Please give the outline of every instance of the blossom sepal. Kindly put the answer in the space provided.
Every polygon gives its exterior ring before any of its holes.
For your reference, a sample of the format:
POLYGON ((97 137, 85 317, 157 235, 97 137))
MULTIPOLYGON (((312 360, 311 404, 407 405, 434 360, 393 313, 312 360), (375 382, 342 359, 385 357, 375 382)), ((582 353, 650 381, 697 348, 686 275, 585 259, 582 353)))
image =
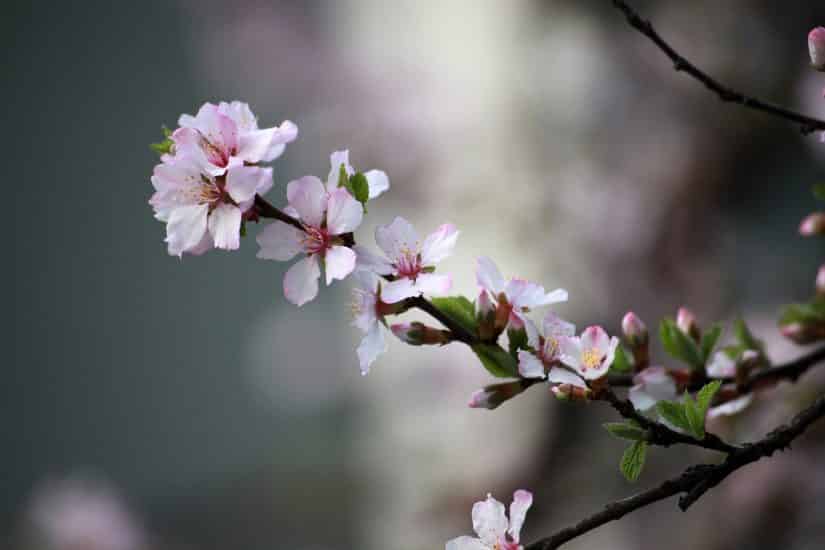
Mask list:
POLYGON ((443 345, 452 341, 452 335, 449 331, 430 327, 420 322, 413 322, 409 323, 399 323, 391 325, 391 330, 399 339, 408 344, 413 346, 432 345, 443 345))

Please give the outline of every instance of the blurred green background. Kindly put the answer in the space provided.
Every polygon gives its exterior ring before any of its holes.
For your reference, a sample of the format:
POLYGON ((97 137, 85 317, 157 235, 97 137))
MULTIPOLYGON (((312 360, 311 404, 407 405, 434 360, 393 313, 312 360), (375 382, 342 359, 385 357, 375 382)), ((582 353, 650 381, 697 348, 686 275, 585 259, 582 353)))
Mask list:
MULTIPOLYGON (((387 170, 394 188, 372 206, 357 238, 366 244, 375 225, 404 214, 424 233, 449 220, 462 230, 457 254, 443 266, 454 274, 458 290, 474 296, 473 258, 490 254, 505 271, 569 290, 572 300, 557 311, 580 325, 601 323, 615 332, 622 314, 632 308, 651 324, 687 303, 703 323, 744 314, 781 360, 800 352, 778 339, 773 321, 780 303, 807 298, 824 251, 821 243, 797 237, 798 220, 815 207, 808 188, 823 177, 825 146, 789 124, 722 103, 672 68, 654 47, 629 28, 608 1, 229 2, 188 0, 177 2, 6 2, 2 21, 5 177, 12 214, 3 217, 13 248, 2 275, 11 305, 5 317, 3 379, 0 389, 0 535, 5 547, 30 547, 34 531, 48 529, 42 503, 61 491, 58 479, 93 479, 126 508, 118 513, 137 543, 94 537, 82 550, 186 549, 426 549, 470 531, 470 506, 490 491, 507 503, 514 488, 532 488, 537 498, 523 534, 529 542, 632 490, 615 468, 622 445, 600 431, 608 410, 554 402, 542 387, 491 413, 466 408, 467 397, 489 379, 467 350, 392 347, 363 379, 353 351, 361 335, 348 326, 348 282, 337 283, 301 310, 286 303, 280 291, 284 265, 256 260, 254 237, 245 238, 241 251, 178 259, 166 256, 162 225, 151 216, 149 175, 158 158, 146 147, 183 112, 194 113, 203 101, 247 100, 265 127, 293 119, 302 133, 274 165, 276 184, 268 198, 282 205, 286 181, 307 174, 326 175, 330 151, 349 147, 356 168, 387 170)), ((825 537, 825 478, 821 427, 793 454, 738 474, 687 515, 664 503, 570 544, 570 548, 776 548, 818 548, 825 537)), ((633 2, 689 58, 732 87, 825 117, 825 77, 808 68, 806 33, 825 22, 825 3, 746 0, 681 2, 633 2)), ((730 438, 749 439, 785 419, 824 379, 815 374, 796 387, 779 389, 753 412, 716 427, 730 438)), ((649 486, 701 455, 661 450, 653 453, 639 486, 649 486)))

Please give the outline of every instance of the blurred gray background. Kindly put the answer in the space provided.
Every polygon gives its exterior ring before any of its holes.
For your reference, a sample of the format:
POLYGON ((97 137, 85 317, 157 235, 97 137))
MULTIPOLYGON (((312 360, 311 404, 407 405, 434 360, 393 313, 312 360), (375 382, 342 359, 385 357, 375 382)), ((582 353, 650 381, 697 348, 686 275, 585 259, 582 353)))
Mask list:
MULTIPOLYGON (((176 2, 7 2, 2 20, 5 177, 11 213, 3 217, 13 250, 2 271, 10 305, 3 328, 5 355, 0 393, 0 542, 26 547, 47 500, 61 491, 59 479, 93 479, 121 506, 124 525, 146 548, 440 549, 446 539, 470 532, 470 506, 490 491, 507 503, 514 488, 531 488, 537 497, 523 536, 532 541, 633 490, 616 471, 622 445, 599 429, 611 413, 600 406, 563 405, 538 388, 492 413, 466 408, 467 397, 489 379, 466 349, 409 349, 395 343, 363 379, 353 353, 361 334, 348 326, 348 282, 337 283, 301 310, 287 304, 280 292, 284 265, 256 260, 254 237, 245 238, 241 251, 178 259, 166 256, 162 225, 151 216, 149 175, 158 158, 146 147, 183 112, 194 113, 203 101, 247 100, 265 127, 292 119, 302 132, 275 166, 276 184, 268 198, 280 206, 286 181, 307 174, 326 175, 330 151, 349 147, 356 168, 387 170, 394 188, 372 206, 357 238, 367 243, 375 225, 404 214, 424 233, 449 220, 462 230, 456 255, 445 263, 463 293, 474 294, 473 258, 490 254, 504 271, 570 290, 571 300, 557 311, 579 325, 601 323, 615 332, 621 315, 632 307, 651 325, 688 303, 703 323, 746 315, 780 360, 801 353, 778 339, 773 321, 780 303, 807 298, 823 252, 822 243, 798 238, 796 224, 814 205, 808 188, 824 177, 825 146, 789 124, 721 103, 673 69, 654 47, 629 28, 608 1, 280 2, 191 0, 176 2)), ((684 516, 666 502, 570 544, 570 548, 774 548, 822 548, 825 493, 822 427, 792 454, 740 473, 684 516)), ((634 2, 685 55, 727 84, 823 117, 825 76, 808 69, 806 33, 825 22, 825 4, 806 1, 734 0, 726 2, 634 2)), ((825 380, 814 374, 795 387, 781 388, 751 412, 715 428, 734 440, 755 437, 794 412, 825 380)), ((702 456, 691 451, 654 451, 638 486, 649 486, 702 456)), ((98 539, 83 550, 132 550, 98 539)))

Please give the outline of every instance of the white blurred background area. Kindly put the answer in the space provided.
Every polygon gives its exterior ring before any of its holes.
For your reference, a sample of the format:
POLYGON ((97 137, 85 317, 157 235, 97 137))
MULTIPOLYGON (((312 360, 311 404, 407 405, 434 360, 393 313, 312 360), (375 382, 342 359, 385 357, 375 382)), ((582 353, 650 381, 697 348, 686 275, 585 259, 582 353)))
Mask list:
MULTIPOLYGON (((362 334, 350 324, 350 280, 322 289, 318 299, 299 309, 286 302, 280 290, 285 264, 255 260, 255 225, 237 253, 170 259, 147 203, 158 129, 209 100, 248 101, 263 125, 293 120, 301 135, 274 165, 275 184, 267 199, 284 206, 286 182, 307 174, 326 175, 333 150, 348 149, 355 168, 386 170, 393 188, 371 205, 356 240, 372 245, 374 227, 403 215, 424 235, 447 221, 461 229, 456 253, 438 267, 453 274, 455 291, 475 299, 475 258, 493 257, 504 272, 570 291, 570 300, 554 310, 577 325, 601 324, 614 334, 625 311, 634 310, 652 327, 687 304, 703 324, 746 317, 778 362, 805 351, 780 339, 774 322, 781 304, 807 298, 823 254, 822 244, 797 237, 798 220, 816 207, 809 190, 825 173, 825 145, 789 124, 722 103, 673 67, 604 0, 328 2, 182 0, 174 3, 14 3, 3 40, 14 85, 6 88, 10 154, 15 236, 8 284, 14 289, 0 392, 4 487, 0 502, 0 546, 24 550, 432 549, 471 531, 470 508, 489 492, 506 503, 515 489, 528 488, 536 495, 521 538, 529 543, 710 456, 694 449, 653 449, 641 479, 631 486, 617 470, 623 446, 600 427, 614 415, 602 404, 559 403, 540 385, 494 411, 467 408, 469 396, 492 379, 466 346, 410 347, 394 341, 363 378, 354 352, 362 334)), ((825 537, 825 432, 820 425, 786 455, 742 470, 683 515, 670 500, 571 541, 569 548, 819 549, 825 537)), ((684 55, 732 87, 825 118, 825 78, 808 67, 806 31, 825 22, 821 3, 761 0, 633 2, 684 55)), ((758 437, 794 414, 825 382, 820 372, 761 396, 748 413, 714 424, 715 431, 736 441, 758 437)))

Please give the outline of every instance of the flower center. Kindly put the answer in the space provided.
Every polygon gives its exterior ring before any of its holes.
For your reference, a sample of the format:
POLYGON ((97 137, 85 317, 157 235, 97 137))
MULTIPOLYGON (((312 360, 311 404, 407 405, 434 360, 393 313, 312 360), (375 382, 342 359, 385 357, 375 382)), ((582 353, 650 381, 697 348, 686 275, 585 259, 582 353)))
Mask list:
POLYGON ((405 247, 401 249, 401 251, 396 263, 396 269, 399 277, 403 278, 407 278, 415 280, 419 274, 423 271, 423 267, 421 264, 421 256, 418 252, 405 247))
POLYGON ((324 229, 308 226, 305 230, 304 237, 302 241, 304 248, 308 254, 319 254, 323 256, 330 247, 330 237, 326 229, 324 229))
POLYGON ((558 356, 559 352, 559 344, 558 339, 552 336, 546 336, 543 348, 543 359, 550 361, 554 359, 558 356))
POLYGON ((582 351, 582 357, 581 361, 584 369, 595 369, 599 367, 603 361, 604 357, 600 350, 593 348, 582 351))

